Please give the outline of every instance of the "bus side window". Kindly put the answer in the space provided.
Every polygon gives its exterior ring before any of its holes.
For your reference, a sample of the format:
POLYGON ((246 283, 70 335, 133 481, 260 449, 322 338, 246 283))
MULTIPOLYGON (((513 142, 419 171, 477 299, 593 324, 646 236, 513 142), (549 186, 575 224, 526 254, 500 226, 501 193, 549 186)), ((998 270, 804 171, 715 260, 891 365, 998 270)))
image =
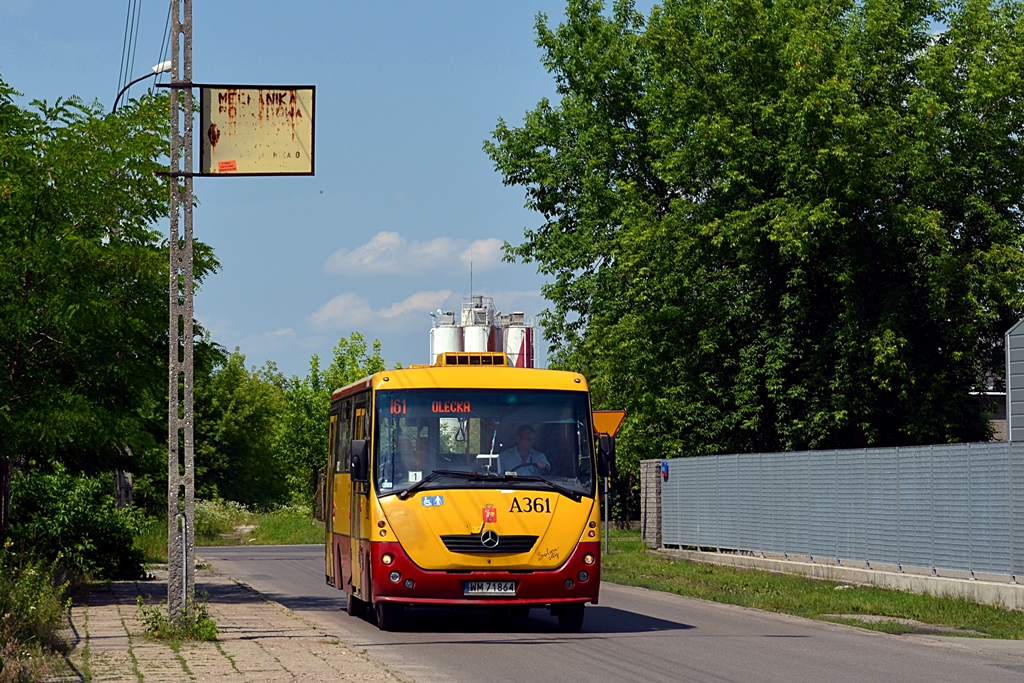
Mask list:
POLYGON ((357 438, 370 439, 372 427, 372 415, 369 409, 370 394, 364 395, 365 404, 361 410, 362 420, 362 436, 357 438))
POLYGON ((335 434, 336 441, 334 450, 335 454, 335 472, 340 473, 346 473, 350 471, 350 442, 351 420, 351 401, 349 400, 342 404, 335 434))
POLYGON ((336 459, 336 438, 338 422, 338 417, 335 413, 330 415, 328 450, 328 464, 334 469, 333 465, 336 459))
POLYGON ((353 424, 352 439, 364 439, 368 438, 369 431, 368 426, 368 418, 366 400, 365 395, 358 398, 358 402, 355 407, 353 424))

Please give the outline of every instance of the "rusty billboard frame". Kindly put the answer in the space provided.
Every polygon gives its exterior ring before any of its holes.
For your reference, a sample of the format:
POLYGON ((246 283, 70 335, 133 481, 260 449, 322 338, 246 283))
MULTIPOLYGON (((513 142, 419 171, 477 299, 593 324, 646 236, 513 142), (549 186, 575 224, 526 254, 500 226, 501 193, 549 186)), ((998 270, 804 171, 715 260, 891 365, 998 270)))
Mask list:
POLYGON ((315 175, 316 97, 316 85, 244 84, 194 83, 191 86, 200 90, 200 155, 199 171, 194 175, 205 177, 242 177, 265 176, 310 176, 315 175), (309 91, 310 102, 309 121, 309 148, 307 154, 309 160, 308 171, 239 171, 213 172, 207 171, 215 159, 210 158, 209 120, 210 105, 208 98, 212 92, 222 90, 253 91, 309 91))

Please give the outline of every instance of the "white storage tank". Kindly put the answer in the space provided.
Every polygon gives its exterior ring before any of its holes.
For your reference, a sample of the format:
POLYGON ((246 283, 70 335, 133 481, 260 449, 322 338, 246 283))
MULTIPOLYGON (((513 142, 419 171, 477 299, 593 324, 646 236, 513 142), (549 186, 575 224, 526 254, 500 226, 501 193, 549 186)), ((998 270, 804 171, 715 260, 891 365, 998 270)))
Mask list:
POLYGON ((479 295, 463 297, 461 312, 438 310, 431 314, 433 322, 430 332, 430 363, 435 364, 438 356, 446 352, 464 351, 473 353, 504 352, 507 356, 510 367, 535 367, 535 319, 526 317, 521 311, 503 315, 495 309, 493 298, 479 295))
POLYGON ((521 367, 530 368, 535 367, 534 350, 534 327, 528 326, 523 312, 515 312, 508 316, 502 316, 504 350, 508 357, 509 365, 513 367, 521 367))
POLYGON ((438 355, 448 352, 464 351, 462 328, 455 324, 455 315, 453 311, 443 312, 439 311, 435 319, 435 323, 430 332, 430 364, 434 364, 438 355))
POLYGON ((463 350, 469 352, 485 352, 498 350, 495 344, 496 336, 493 329, 495 318, 494 298, 477 295, 463 298, 461 320, 463 328, 463 350))
POLYGON ((489 341, 491 334, 491 328, 488 326, 471 325, 464 328, 464 350, 468 352, 485 352, 489 351, 489 341))

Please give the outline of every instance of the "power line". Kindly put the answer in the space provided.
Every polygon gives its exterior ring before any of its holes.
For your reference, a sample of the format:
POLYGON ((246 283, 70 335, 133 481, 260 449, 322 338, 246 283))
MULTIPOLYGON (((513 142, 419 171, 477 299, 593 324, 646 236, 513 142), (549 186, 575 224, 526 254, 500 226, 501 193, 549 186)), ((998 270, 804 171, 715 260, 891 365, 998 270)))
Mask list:
POLYGON ((130 53, 131 55, 131 64, 127 74, 127 81, 132 78, 135 72, 134 66, 137 53, 137 47, 139 32, 139 25, 141 18, 141 4, 142 0, 137 0, 137 9, 133 34, 132 45, 130 53))
MULTIPOLYGON (((156 63, 159 64, 168 60, 168 57, 170 49, 170 30, 171 10, 172 4, 169 0, 168 5, 168 10, 161 45, 161 50, 156 63)), ((157 76, 157 82, 161 78, 162 74, 157 76)))
POLYGON ((131 25, 131 17, 133 1, 128 0, 128 12, 126 16, 126 23, 124 33, 121 58, 119 66, 118 82, 116 92, 120 92, 123 86, 126 81, 124 77, 126 52, 129 41, 129 29, 131 25))
MULTIPOLYGON (((126 21, 124 34, 117 92, 121 93, 123 88, 128 86, 131 82, 134 71, 141 20, 141 0, 128 0, 126 15, 126 21)), ((168 23, 165 27, 165 35, 169 35, 170 7, 168 17, 168 23)), ((130 92, 126 92, 127 96, 130 96, 130 92)))

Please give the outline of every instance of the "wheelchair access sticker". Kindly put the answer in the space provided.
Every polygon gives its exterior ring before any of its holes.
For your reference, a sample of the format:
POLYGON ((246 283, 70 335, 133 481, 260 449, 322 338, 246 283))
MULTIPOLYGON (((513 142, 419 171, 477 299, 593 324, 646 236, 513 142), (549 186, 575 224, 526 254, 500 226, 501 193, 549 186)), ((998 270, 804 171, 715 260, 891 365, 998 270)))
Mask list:
POLYGON ((444 505, 444 497, 440 495, 432 496, 428 495, 424 495, 421 499, 422 506, 427 507, 436 507, 444 505))

